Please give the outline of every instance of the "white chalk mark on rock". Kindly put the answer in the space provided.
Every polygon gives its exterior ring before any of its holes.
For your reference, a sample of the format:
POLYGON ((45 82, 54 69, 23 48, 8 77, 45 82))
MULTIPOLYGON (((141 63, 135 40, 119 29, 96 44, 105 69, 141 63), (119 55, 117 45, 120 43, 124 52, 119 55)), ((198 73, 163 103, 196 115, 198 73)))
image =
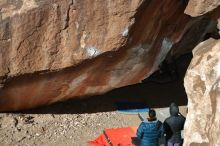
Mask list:
POLYGON ((100 54, 100 52, 97 48, 93 46, 90 46, 86 48, 88 56, 93 57, 94 57, 100 54))
POLYGON ((149 75, 154 72, 154 71, 158 69, 158 67, 162 61, 166 58, 167 53, 169 52, 173 45, 173 43, 170 39, 166 38, 165 37, 162 43, 160 51, 156 59, 155 58, 155 62, 151 71, 149 74, 149 75))
POLYGON ((124 37, 128 37, 129 31, 132 25, 135 23, 135 19, 133 19, 135 18, 131 19, 131 21, 130 21, 128 26, 122 31, 122 36, 124 37))
POLYGON ((123 38, 124 37, 127 37, 128 35, 129 30, 127 26, 122 33, 123 38))

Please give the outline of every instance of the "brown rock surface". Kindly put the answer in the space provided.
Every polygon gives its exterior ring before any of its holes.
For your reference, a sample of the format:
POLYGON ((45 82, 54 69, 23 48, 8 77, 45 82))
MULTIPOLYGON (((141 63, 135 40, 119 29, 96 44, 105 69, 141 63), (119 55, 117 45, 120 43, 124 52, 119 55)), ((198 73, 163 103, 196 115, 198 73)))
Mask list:
POLYGON ((185 137, 185 141, 184 146, 194 146, 198 145, 211 146, 216 146, 220 145, 220 138, 219 140, 220 132, 220 40, 210 39, 206 41, 199 44, 193 51, 193 59, 189 67, 185 77, 184 82, 185 87, 188 97, 188 113, 186 122, 185 127, 185 131, 184 135, 185 137))
POLYGON ((83 60, 91 58, 107 51, 111 51, 123 45, 126 39, 123 35, 124 33, 132 24, 134 20, 131 18, 134 14, 140 3, 140 0, 128 1, 124 0, 118 1, 96 1, 86 0, 82 1, 62 0, 19 0, 15 2, 12 0, 4 0, 0 2, 1 10, 1 27, 0 36, 1 55, 0 76, 16 76, 21 74, 30 73, 47 70, 57 70, 77 64, 83 60))
POLYGON ((220 0, 189 0, 189 2, 186 8, 185 13, 190 15, 194 17, 199 16, 211 11, 216 8, 220 5, 220 0))
POLYGON ((26 109, 70 98, 74 98, 96 94, 100 94, 115 88, 136 83, 154 72, 170 50, 174 50, 171 55, 179 55, 192 49, 199 42, 203 39, 206 33, 211 32, 216 28, 216 22, 210 21, 208 17, 192 18, 183 13, 187 3, 179 0, 169 0, 161 2, 160 0, 148 1, 134 0, 130 1, 124 0, 101 1, 81 0, 17 0, 16 2, 12 0, 4 0, 0 2, 0 92, 0 111, 26 109), (190 39, 193 34, 194 39, 190 39))

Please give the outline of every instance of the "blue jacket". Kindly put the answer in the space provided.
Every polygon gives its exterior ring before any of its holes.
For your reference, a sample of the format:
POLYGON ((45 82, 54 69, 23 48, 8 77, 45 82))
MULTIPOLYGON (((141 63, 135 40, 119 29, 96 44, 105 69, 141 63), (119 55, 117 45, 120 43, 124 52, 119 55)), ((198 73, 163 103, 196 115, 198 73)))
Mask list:
POLYGON ((141 146, 158 146, 159 144, 159 138, 163 136, 164 132, 162 123, 160 121, 156 120, 154 121, 144 121, 142 122, 137 130, 137 135, 140 140, 141 138, 141 146))

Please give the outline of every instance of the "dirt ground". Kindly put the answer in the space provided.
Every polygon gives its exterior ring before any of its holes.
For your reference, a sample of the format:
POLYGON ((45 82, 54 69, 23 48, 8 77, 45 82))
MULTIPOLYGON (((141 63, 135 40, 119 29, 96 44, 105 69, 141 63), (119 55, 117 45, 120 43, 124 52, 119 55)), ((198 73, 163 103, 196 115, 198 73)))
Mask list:
MULTIPOLYGON (((1 114, 0 117, 1 128, 0 137, 0 145, 3 146, 64 146, 83 146, 87 145, 86 141, 94 139, 103 132, 103 128, 111 128, 133 126, 138 126, 141 121, 136 114, 124 114, 113 111, 111 112, 106 112, 85 114, 1 114)), ((163 120, 165 116, 168 116, 167 112, 167 108, 163 109, 157 109, 158 119, 163 120)), ((184 114, 185 110, 185 106, 181 107, 184 114)))
MULTIPOLYGON (((86 141, 94 139, 103 132, 103 128, 111 128, 133 126, 138 126, 141 121, 140 120, 137 115, 133 114, 128 115, 120 113, 114 112, 108 112, 85 114, 87 113, 81 114, 34 114, 1 114, 0 124, 1 122, 0 143, 1 146, 64 146, 83 146, 87 145, 86 141)), ((158 111, 163 109, 157 109, 158 111)), ((184 107, 181 109, 185 109, 184 107)))
POLYGON ((104 128, 120 127, 124 127, 132 125, 136 125, 138 123, 137 118, 133 118, 133 116, 128 116, 119 114, 115 112, 102 112, 104 113, 82 114, 55 114, 57 115, 49 114, 45 114, 41 115, 37 114, 1 114, 1 120, 0 145, 3 146, 64 146, 80 146, 80 145, 84 146, 88 140, 92 140, 100 134, 101 134, 104 128))
POLYGON ((85 146, 87 141, 94 139, 103 132, 104 128, 111 128, 133 126, 138 126, 141 121, 136 114, 126 114, 118 113, 115 103, 123 101, 136 102, 141 102, 152 108, 156 108, 158 119, 163 120, 169 115, 168 109, 170 102, 175 102, 181 107, 181 111, 185 116, 186 112, 187 98, 183 84, 183 78, 190 59, 191 58, 186 56, 178 61, 177 62, 177 68, 178 76, 175 80, 170 80, 165 77, 156 75, 142 83, 113 90, 104 95, 91 97, 87 99, 79 100, 71 100, 36 109, 17 112, 19 113, 0 113, 0 146, 78 146, 85 146))

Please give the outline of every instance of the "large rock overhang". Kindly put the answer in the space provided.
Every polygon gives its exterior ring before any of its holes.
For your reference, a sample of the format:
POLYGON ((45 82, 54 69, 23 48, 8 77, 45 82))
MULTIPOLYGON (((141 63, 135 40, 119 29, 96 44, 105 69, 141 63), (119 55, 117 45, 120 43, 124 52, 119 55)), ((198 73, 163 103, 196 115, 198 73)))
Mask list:
POLYGON ((31 108, 71 98, 79 98, 92 95, 102 94, 112 89, 136 83, 147 77, 155 71, 160 63, 166 58, 167 54, 170 56, 178 56, 192 50, 196 44, 203 40, 205 34, 215 31, 217 23, 211 20, 209 15, 193 18, 185 14, 184 11, 187 5, 187 1, 179 0, 169 0, 161 2, 160 0, 149 1, 145 0, 123 1, 99 1, 93 2, 89 0, 74 0, 76 1, 66 0, 62 1, 56 0, 44 0, 33 1, 20 0, 15 3, 8 1, 4 1, 0 2, 1 9, 0 16, 0 79, 0 111, 13 111, 31 108))

